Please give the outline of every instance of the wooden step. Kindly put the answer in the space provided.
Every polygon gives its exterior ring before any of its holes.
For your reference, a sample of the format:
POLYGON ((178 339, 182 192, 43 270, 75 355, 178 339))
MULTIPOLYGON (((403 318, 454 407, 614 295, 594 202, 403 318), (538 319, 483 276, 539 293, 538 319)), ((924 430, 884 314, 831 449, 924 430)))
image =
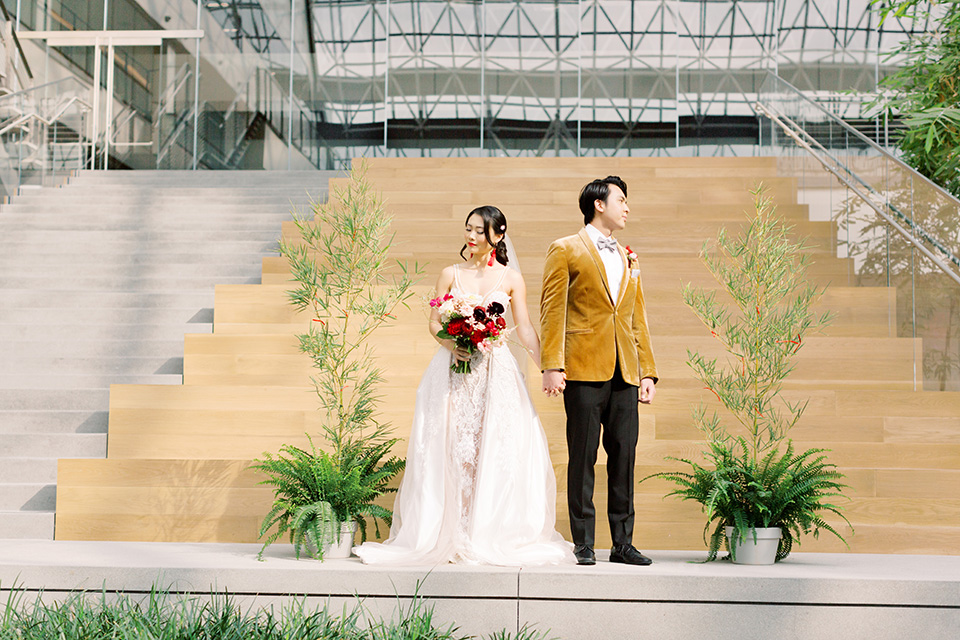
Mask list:
MULTIPOLYGON (((270 488, 257 485, 261 476, 248 468, 249 461, 143 460, 62 460, 58 472, 63 486, 58 493, 58 539, 155 540, 164 535, 190 541, 255 541, 260 522, 251 512, 266 512, 273 498, 270 488)), ((856 553, 944 553, 948 544, 960 540, 957 498, 945 497, 871 496, 862 491, 842 504, 857 533, 851 536, 848 527, 840 528, 856 553), (933 535, 920 536, 920 541, 896 534, 900 530, 916 533, 933 530, 933 535), (939 522, 933 529, 926 523, 933 519, 939 522)), ((635 543, 643 549, 702 549, 703 542, 699 534, 705 519, 697 506, 661 497, 666 483, 653 487, 653 480, 639 485, 640 489, 650 486, 654 492, 637 491, 635 502, 637 517, 635 543)), ((606 508, 603 468, 598 466, 595 502, 598 511, 597 548, 610 544, 604 516, 606 508)), ((569 537, 564 486, 561 481, 557 497, 558 531, 569 537)), ((826 541, 829 550, 842 551, 842 544, 826 536, 817 541, 810 537, 801 540, 801 549, 808 551, 826 541)), ((938 483, 945 480, 958 480, 954 478, 929 478, 938 483)), ((556 469, 559 479, 564 478, 564 468, 556 469)), ((638 478, 646 468, 637 467, 638 478)), ((914 470, 910 477, 926 473, 914 470)), ((901 477, 891 479, 899 486, 901 477)))
MULTIPOLYGON (((494 203, 507 214, 511 239, 528 288, 527 305, 536 326, 544 255, 551 240, 580 231, 583 223, 576 201, 581 186, 595 177, 618 173, 630 184, 631 214, 620 241, 639 252, 650 325, 662 378, 654 405, 641 407, 636 477, 681 467, 670 456, 700 459, 704 436, 692 425, 691 410, 700 403, 720 410, 716 397, 691 375, 685 364, 687 347, 721 355, 709 332, 681 300, 682 283, 716 287, 697 254, 722 225, 733 234, 753 207, 748 189, 761 179, 769 185, 779 214, 794 226, 792 234, 810 238, 811 279, 830 286, 817 309, 836 311, 838 317, 822 334, 806 337, 793 376, 784 384, 784 397, 793 403, 809 398, 808 408, 791 435, 800 447, 826 447, 851 484, 848 514, 858 533, 850 538, 852 551, 875 553, 955 553, 960 541, 960 506, 953 490, 960 478, 960 393, 915 392, 921 340, 899 338, 895 288, 857 286, 852 260, 837 259, 836 226, 831 222, 809 222, 810 208, 797 202, 797 180, 777 176, 776 158, 568 158, 388 159, 370 160, 369 175, 384 195, 396 235, 390 256, 424 265, 425 274, 410 305, 373 341, 386 371, 381 416, 396 426, 396 455, 405 455, 414 404, 414 390, 437 347, 426 327, 428 301, 440 269, 458 261, 463 219, 476 205, 494 203)), ((64 539, 131 539, 253 542, 273 494, 248 467, 250 460, 284 444, 307 445, 307 433, 320 434, 323 416, 310 383, 310 362, 298 350, 295 335, 309 328, 309 315, 295 312, 287 302, 289 270, 281 258, 263 260, 263 285, 225 285, 216 287, 214 334, 184 337, 184 386, 114 385, 110 394, 108 460, 62 460, 59 472, 57 537, 64 539)), ((671 487, 659 479, 637 485, 637 543, 641 548, 702 549, 702 515, 697 506, 663 498, 671 487)), ((566 534, 566 421, 561 400, 540 393, 538 371, 524 363, 528 388, 543 425, 558 482, 558 527, 566 534)), ((801 550, 844 551, 842 543, 826 535, 819 540, 805 539, 801 550)), ((597 505, 604 510, 604 452, 598 454, 597 505)), ((602 511, 597 530, 599 547, 610 544, 602 511)), ((284 223, 276 233, 297 242, 294 223, 284 223)), ((312 216, 310 208, 299 206, 299 215, 312 216)))

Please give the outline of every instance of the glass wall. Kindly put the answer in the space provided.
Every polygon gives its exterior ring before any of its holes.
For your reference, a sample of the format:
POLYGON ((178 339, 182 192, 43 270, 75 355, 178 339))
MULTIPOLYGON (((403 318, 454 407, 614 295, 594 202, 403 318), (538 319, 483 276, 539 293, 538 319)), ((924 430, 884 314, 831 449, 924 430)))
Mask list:
POLYGON ((847 259, 849 271, 844 281, 833 280, 833 285, 873 287, 886 311, 883 323, 866 311, 861 330, 876 335, 914 339, 914 389, 960 391, 960 201, 925 178, 778 77, 770 75, 762 88, 760 102, 768 115, 765 152, 778 158, 779 174, 798 178, 799 200, 837 225, 837 256, 847 259), (889 287, 894 295, 888 295, 880 287, 889 287))
POLYGON ((753 104, 767 69, 832 103, 839 114, 856 119, 859 100, 836 100, 842 90, 872 91, 891 63, 879 55, 921 25, 890 19, 881 26, 866 0, 393 0, 377 2, 346 0, 170 0, 20 0, 18 31, 137 30, 203 30, 203 39, 165 38, 160 45, 116 45, 108 62, 106 46, 49 46, 42 40, 24 40, 35 77, 13 88, 26 89, 72 76, 89 87, 85 124, 86 166, 145 168, 342 168, 355 156, 613 155, 701 155, 755 153, 761 134, 753 104), (101 109, 92 114, 94 84, 99 85, 101 109), (98 54, 101 62, 98 82, 93 79, 98 54))

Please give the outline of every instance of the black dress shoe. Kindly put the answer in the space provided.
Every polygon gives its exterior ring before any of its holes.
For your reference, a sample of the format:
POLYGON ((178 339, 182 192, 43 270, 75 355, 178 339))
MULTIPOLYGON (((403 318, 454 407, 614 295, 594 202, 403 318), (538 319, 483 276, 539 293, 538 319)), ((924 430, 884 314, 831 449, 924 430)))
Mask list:
POLYGON ((652 564, 652 560, 644 555, 630 544, 626 544, 613 547, 610 556, 610 562, 629 564, 629 565, 646 566, 652 564))
POLYGON ((574 554, 579 565, 596 565, 596 557, 594 551, 591 546, 585 544, 575 545, 574 554))

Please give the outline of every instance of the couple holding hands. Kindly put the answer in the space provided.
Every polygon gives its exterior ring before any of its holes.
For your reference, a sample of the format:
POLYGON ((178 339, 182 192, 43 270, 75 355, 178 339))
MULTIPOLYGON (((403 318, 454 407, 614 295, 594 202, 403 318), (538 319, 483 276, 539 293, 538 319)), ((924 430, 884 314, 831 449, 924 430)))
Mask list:
MULTIPOLYGON (((618 244, 612 234, 625 228, 628 214, 627 186, 619 177, 611 176, 585 184, 578 199, 585 226, 578 234, 555 240, 548 249, 543 275, 540 340, 529 319, 524 281, 519 271, 508 267, 506 218, 495 206, 478 207, 467 216, 461 255, 467 262, 443 269, 436 292, 483 307, 497 303, 512 311, 517 337, 543 372, 543 391, 549 396, 563 396, 568 454, 567 490, 572 546, 556 531, 556 482, 544 432, 513 354, 506 348, 469 349, 438 336, 441 348, 428 366, 418 389, 404 477, 396 498, 390 536, 383 544, 367 542, 354 549, 365 563, 416 564, 458 563, 527 566, 578 562, 586 565, 595 564, 594 467, 601 442, 607 454, 608 516, 613 543, 609 561, 644 566, 652 562, 632 545, 635 454, 638 436, 638 404, 653 402, 657 378, 636 255, 618 244), (451 371, 458 362, 469 362, 468 373, 451 371)), ((430 333, 445 335, 439 308, 431 309, 430 333)))

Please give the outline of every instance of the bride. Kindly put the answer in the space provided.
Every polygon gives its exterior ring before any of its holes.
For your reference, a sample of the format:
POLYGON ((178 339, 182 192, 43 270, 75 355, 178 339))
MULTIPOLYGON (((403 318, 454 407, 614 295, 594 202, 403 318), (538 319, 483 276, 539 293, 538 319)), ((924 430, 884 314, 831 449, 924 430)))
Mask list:
MULTIPOLYGON (((504 345, 471 354, 451 340, 437 339, 442 347, 427 367, 418 390, 404 476, 396 498, 390 536, 383 544, 367 542, 353 550, 365 563, 418 564, 456 563, 526 566, 573 562, 572 547, 555 530, 556 483, 545 436, 513 354, 504 345), (470 373, 454 373, 452 364, 469 361, 470 373)), ((466 219, 462 255, 467 263, 444 268, 437 283, 437 295, 472 296, 484 307, 495 301, 512 310, 519 339, 539 367, 539 339, 528 318, 525 286, 520 272, 507 267, 506 219, 497 207, 485 206, 473 210, 466 219)), ((441 330, 440 313, 431 307, 430 332, 435 336, 441 330)))

